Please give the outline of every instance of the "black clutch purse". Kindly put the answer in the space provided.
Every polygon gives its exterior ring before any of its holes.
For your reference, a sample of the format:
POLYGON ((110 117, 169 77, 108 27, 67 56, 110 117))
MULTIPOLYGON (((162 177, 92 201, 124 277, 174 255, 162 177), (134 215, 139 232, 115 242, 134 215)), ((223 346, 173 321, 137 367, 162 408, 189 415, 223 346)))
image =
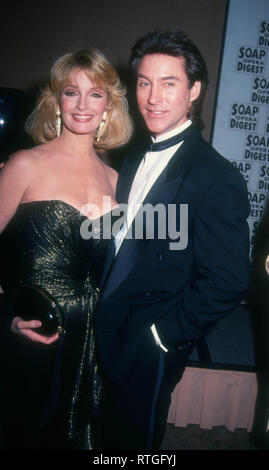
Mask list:
POLYGON ((64 333, 63 324, 63 317, 61 309, 53 297, 47 292, 38 286, 32 285, 24 285, 15 289, 13 299, 13 303, 14 313, 26 321, 33 320, 38 320, 42 322, 42 326, 33 330, 45 336, 50 336, 56 333, 64 333))

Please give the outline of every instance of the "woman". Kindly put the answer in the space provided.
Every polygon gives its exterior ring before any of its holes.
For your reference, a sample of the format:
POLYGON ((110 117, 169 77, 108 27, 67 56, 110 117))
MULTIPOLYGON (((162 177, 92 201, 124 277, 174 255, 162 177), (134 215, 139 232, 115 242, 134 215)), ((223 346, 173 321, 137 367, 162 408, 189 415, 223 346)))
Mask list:
POLYGON ((85 449, 100 448, 102 401, 102 382, 94 345, 93 317, 98 300, 98 290, 108 236, 103 233, 104 222, 116 205, 115 196, 117 173, 103 162, 96 152, 122 145, 130 138, 132 127, 128 112, 124 89, 116 72, 99 51, 92 48, 63 56, 53 65, 50 83, 42 93, 36 108, 26 123, 26 129, 39 145, 29 150, 20 151, 12 156, 1 171, 0 182, 1 283, 6 294, 12 302, 17 288, 25 284, 39 286, 57 303, 63 314, 63 334, 44 335, 39 333, 40 321, 34 318, 28 321, 15 314, 11 321, 12 333, 8 339, 9 362, 6 371, 7 391, 4 402, 6 448, 85 449), (91 223, 95 236, 88 240, 83 239, 80 233, 81 224, 86 221, 91 223), (111 207, 103 205, 104 200, 111 200, 111 207))

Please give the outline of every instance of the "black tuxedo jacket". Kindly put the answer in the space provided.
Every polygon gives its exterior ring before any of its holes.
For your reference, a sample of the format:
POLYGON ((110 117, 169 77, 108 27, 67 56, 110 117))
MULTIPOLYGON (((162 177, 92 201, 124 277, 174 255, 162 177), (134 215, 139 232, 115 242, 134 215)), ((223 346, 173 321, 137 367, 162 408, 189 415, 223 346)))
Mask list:
MULTIPOLYGON (((207 332, 211 325, 236 307, 245 296, 249 281, 249 233, 247 221, 249 206, 246 183, 236 168, 202 139, 200 130, 192 127, 189 134, 152 187, 143 204, 176 204, 178 220, 180 216, 180 204, 188 204, 188 242, 186 248, 172 251, 169 237, 159 238, 155 228, 155 237, 150 239, 125 239, 115 258, 112 239, 103 275, 100 306, 96 316, 96 333, 101 362, 108 377, 116 384, 127 379, 135 363, 143 358, 149 348, 157 346, 152 341, 151 326, 154 322, 161 341, 170 353, 198 340, 207 332)), ((145 153, 145 148, 135 148, 125 159, 119 177, 117 192, 117 202, 127 203, 129 191, 138 166, 145 153)))

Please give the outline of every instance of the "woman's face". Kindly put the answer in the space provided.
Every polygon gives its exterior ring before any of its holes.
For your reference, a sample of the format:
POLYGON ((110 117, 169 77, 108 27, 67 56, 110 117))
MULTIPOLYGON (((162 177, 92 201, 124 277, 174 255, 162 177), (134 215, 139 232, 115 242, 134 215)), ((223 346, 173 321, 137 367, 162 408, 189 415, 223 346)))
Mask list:
POLYGON ((102 117, 107 105, 107 94, 105 90, 92 83, 83 70, 78 69, 72 72, 68 84, 61 93, 60 98, 60 108, 64 134, 67 130, 75 134, 88 134, 94 137, 96 130, 102 121, 102 117))

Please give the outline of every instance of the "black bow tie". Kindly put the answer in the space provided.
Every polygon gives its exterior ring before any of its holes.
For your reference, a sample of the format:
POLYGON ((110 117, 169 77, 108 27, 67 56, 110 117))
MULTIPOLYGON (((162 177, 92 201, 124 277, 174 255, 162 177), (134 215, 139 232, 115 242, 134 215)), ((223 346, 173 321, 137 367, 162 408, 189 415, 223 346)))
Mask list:
POLYGON ((150 144, 149 149, 148 151, 152 152, 161 151, 177 144, 184 140, 187 136, 192 128, 192 126, 188 126, 185 130, 174 136, 166 140, 150 144))

